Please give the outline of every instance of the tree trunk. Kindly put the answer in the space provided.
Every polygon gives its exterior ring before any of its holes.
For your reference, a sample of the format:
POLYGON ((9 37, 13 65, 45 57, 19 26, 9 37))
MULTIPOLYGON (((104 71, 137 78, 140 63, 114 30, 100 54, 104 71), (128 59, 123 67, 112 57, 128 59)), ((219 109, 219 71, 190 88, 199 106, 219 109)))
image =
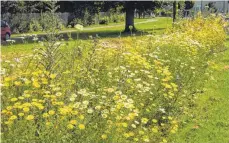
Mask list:
POLYGON ((125 28, 124 32, 136 31, 134 24, 134 3, 129 1, 130 2, 126 2, 125 6, 126 12, 125 24, 125 28), (130 30, 130 26, 132 26, 132 30, 130 30))
POLYGON ((176 2, 175 0, 173 3, 173 22, 175 22, 176 18, 176 13, 177 9, 176 2))

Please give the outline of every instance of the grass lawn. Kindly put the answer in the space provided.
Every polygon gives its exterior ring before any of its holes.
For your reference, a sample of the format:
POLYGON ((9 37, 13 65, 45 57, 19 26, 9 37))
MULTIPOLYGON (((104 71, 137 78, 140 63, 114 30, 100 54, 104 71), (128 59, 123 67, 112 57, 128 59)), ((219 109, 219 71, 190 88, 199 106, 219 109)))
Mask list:
MULTIPOLYGON (((104 27, 105 28, 111 26, 120 25, 124 25, 124 22, 120 22, 116 23, 110 23, 106 25, 96 24, 97 25, 92 25, 84 27, 84 28, 88 29, 100 27, 104 27)), ((151 20, 147 18, 142 18, 140 19, 136 18, 135 21, 136 23, 141 22, 145 22, 143 21, 151 20)), ((29 32, 24 34, 44 34, 46 33, 41 31, 37 31, 35 32, 29 32)), ((61 31, 76 31, 75 28, 65 28, 61 31)), ((12 37, 19 37, 24 35, 20 33, 19 33, 17 34, 13 34, 12 37)), ((160 18, 154 18, 155 20, 160 19, 166 19, 162 17, 163 18, 158 17, 160 18)))
MULTIPOLYGON (((80 33, 79 38, 86 42, 88 41, 88 37, 91 36, 89 35, 96 36, 97 33, 101 38, 116 38, 121 35, 120 34, 120 32, 124 30, 124 22, 123 25, 120 25, 120 23, 117 23, 115 27, 110 28, 106 28, 106 26, 104 26, 104 28, 93 29, 85 30, 84 31, 80 33)), ((166 30, 164 29, 168 28, 172 26, 172 19, 170 18, 163 17, 159 17, 157 18, 153 18, 156 20, 146 23, 144 23, 136 24, 136 28, 141 31, 154 33, 157 34, 161 34, 166 30)), ((30 52, 32 51, 33 47, 37 45, 34 41, 30 40, 28 42, 30 43, 24 44, 20 41, 20 39, 16 39, 19 41, 12 45, 3 45, 1 51, 3 55, 6 54, 10 54, 17 53, 17 55, 18 55, 30 52)), ((73 45, 77 36, 77 34, 76 32, 72 32, 72 38, 75 40, 67 42, 71 45, 73 45)), ((137 19, 134 21, 139 22, 141 22, 149 20, 150 19, 137 19)), ((139 32, 135 34, 137 36, 144 34, 142 32, 139 32)), ((62 33, 65 38, 67 41, 67 35, 66 33, 62 33)), ((120 36, 125 37, 130 35, 129 34, 123 34, 120 36)), ((17 36, 22 36, 20 35, 11 35, 13 36, 12 39, 17 36)), ((94 28, 92 25, 90 28, 94 28)))
POLYGON ((192 109, 192 115, 188 116, 184 116, 183 119, 185 122, 179 131, 176 135, 172 137, 175 141, 175 143, 229 143, 229 68, 226 66, 229 66, 229 40, 227 40, 227 50, 219 55, 218 60, 218 70, 215 71, 213 76, 215 80, 210 80, 206 86, 207 91, 202 95, 198 98, 197 106, 192 109))
MULTIPOLYGON (((106 25, 94 25, 86 27, 85 27, 83 32, 81 32, 81 34, 80 38, 86 39, 89 35, 93 35, 94 36, 97 34, 102 37, 116 37, 120 35, 120 34, 124 29, 124 22, 120 22, 122 23, 114 23, 106 25)), ((165 28, 173 26, 172 25, 172 18, 164 17, 157 17, 159 18, 147 19, 135 19, 136 27, 139 31, 142 31, 136 34, 142 34, 143 31, 146 32, 153 32, 157 34, 161 34, 165 29, 165 28), (141 23, 144 22, 146 23, 141 23)), ((67 37, 67 33, 70 32, 72 33, 72 38, 75 39, 76 37, 76 30, 73 28, 68 28, 70 29, 65 29, 59 32, 63 34, 63 37, 67 37)), ((13 38, 22 36, 22 34, 15 34, 11 36, 13 38)), ((35 32, 33 33, 26 33, 29 34, 46 34, 43 32, 35 32)))

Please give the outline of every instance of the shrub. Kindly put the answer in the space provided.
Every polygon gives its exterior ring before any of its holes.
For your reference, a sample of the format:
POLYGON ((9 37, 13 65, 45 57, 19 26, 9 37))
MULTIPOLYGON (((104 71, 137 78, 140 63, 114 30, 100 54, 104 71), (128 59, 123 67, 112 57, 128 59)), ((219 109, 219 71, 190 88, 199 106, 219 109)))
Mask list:
POLYGON ((43 31, 46 31, 52 28, 53 27, 58 27, 59 30, 60 28, 60 30, 64 28, 64 25, 60 18, 56 15, 51 13, 52 12, 44 12, 46 13, 41 13, 40 21, 40 25, 41 25, 43 31), (50 21, 54 21, 55 23, 55 25, 51 25, 49 24, 53 22, 50 21))
POLYGON ((86 9, 84 13, 83 20, 83 25, 85 26, 94 24, 93 16, 89 13, 87 9, 86 9))
POLYGON ((107 25, 108 24, 108 20, 106 19, 101 19, 99 22, 99 24, 106 24, 107 25))
POLYGON ((73 28, 76 24, 84 25, 83 24, 82 20, 78 18, 74 18, 70 23, 70 24, 73 28))
POLYGON ((12 14, 12 18, 13 17, 9 23, 10 23, 11 28, 13 32, 19 33, 28 32, 29 30, 29 26, 30 20, 28 20, 29 17, 25 14, 12 14))
POLYGON ((42 28, 38 20, 34 19, 32 19, 29 25, 29 31, 33 32, 34 31, 41 31, 42 29, 42 28))

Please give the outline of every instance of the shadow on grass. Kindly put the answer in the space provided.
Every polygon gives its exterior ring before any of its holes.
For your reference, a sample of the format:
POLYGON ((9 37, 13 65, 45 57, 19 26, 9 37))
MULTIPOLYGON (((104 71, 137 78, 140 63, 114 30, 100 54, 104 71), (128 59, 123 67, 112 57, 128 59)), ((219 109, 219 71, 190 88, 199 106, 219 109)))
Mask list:
POLYGON ((229 34, 226 35, 228 35, 226 39, 227 42, 229 42, 229 36, 228 38, 229 34))
MULTIPOLYGON (((125 33, 118 30, 110 30, 110 29, 106 31, 105 30, 103 31, 84 31, 79 34, 79 39, 84 40, 88 40, 90 36, 94 37, 103 38, 111 38, 126 37, 131 36, 131 32, 125 33)), ((141 36, 149 34, 153 32, 154 33, 162 33, 163 30, 165 30, 165 28, 157 28, 153 29, 154 28, 150 29, 138 30, 139 31, 132 33, 136 36, 141 36)), ((61 32, 60 35, 60 39, 67 40, 69 40, 68 33, 71 33, 71 38, 74 40, 78 39, 77 38, 77 32, 73 31, 75 32, 61 32)), ((18 44, 22 44, 23 42, 23 40, 19 37, 13 37, 12 40, 16 40, 15 41, 14 45, 18 44)), ((46 38, 47 34, 38 34, 37 36, 40 42, 46 38)), ((28 37, 26 43, 34 43, 33 38, 34 37, 28 37)), ((8 43, 6 42, 4 43, 0 43, 3 45, 7 45, 8 43)))

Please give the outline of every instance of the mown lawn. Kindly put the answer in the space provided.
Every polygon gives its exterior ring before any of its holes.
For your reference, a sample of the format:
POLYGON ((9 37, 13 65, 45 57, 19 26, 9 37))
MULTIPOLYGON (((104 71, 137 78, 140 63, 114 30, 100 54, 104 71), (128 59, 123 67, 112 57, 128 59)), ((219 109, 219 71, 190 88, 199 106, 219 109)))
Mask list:
MULTIPOLYGON (((158 18, 153 18, 135 19, 136 27, 138 30, 146 32, 152 32, 160 34, 166 29, 164 28, 171 27, 172 25, 172 18, 166 17, 156 17, 158 18), (140 23, 142 22, 147 22, 145 23, 140 23)), ((119 36, 120 34, 124 29, 125 22, 120 22, 118 23, 111 23, 107 25, 93 25, 85 27, 85 30, 82 32, 84 36, 81 36, 81 37, 85 38, 85 36, 99 34, 99 35, 104 37, 111 36, 119 36)), ((69 31, 72 31, 73 37, 76 37, 76 29, 72 28, 66 28, 59 32, 65 34, 69 31)), ((22 34, 14 34, 13 33, 12 38, 16 37, 20 37, 24 35, 22 34)), ((26 33, 29 34, 45 34, 45 32, 33 32, 31 33, 26 33)))
MULTIPOLYGON (((125 38, 126 37, 131 35, 129 34, 122 34, 120 35, 121 31, 125 30, 124 29, 124 24, 123 22, 121 26, 120 23, 111 24, 106 26, 106 25, 102 28, 94 29, 97 25, 88 27, 93 29, 86 30, 82 31, 79 35, 79 39, 83 40, 82 42, 88 43, 89 36, 94 36, 98 35, 102 41, 102 39, 112 38, 116 38, 120 36, 125 38), (115 25, 117 26, 111 28, 107 28, 107 26, 112 26, 110 25, 114 26, 115 25)), ((147 32, 157 34, 162 34, 165 30, 167 28, 172 27, 172 18, 160 17, 152 19, 155 20, 147 23, 142 23, 136 24, 136 28, 141 32, 136 32, 136 36, 140 36, 148 33, 143 33, 143 32, 147 32)), ((1 51, 3 55, 14 54, 18 55, 27 53, 32 51, 33 48, 38 45, 38 44, 31 40, 32 38, 26 44, 22 43, 21 39, 16 39, 16 43, 15 43, 11 45, 10 44, 4 45, 0 45, 2 46, 1 51)), ((74 41, 68 41, 68 40, 66 31, 65 33, 62 33, 65 38, 65 43, 67 40, 67 42, 70 46, 68 47, 70 47, 75 44, 75 41, 77 37, 77 33, 75 32, 71 32, 73 40, 74 41)), ((139 22, 143 22, 151 19, 137 19, 134 21, 139 22)), ((15 37, 22 36, 22 34, 18 35, 17 33, 16 35, 12 35, 12 39, 15 39, 15 37)), ((43 34, 41 33, 35 33, 37 34, 43 34)), ((30 33, 33 34, 35 34, 34 33, 30 33)))
POLYGON ((183 116, 184 122, 182 127, 176 135, 172 137, 175 143, 229 143, 229 39, 226 43, 227 47, 227 51, 221 53, 218 57, 217 66, 215 71, 213 75, 214 80, 210 80, 206 86, 206 92, 199 97, 196 107, 192 108, 192 113, 188 116, 183 116))

